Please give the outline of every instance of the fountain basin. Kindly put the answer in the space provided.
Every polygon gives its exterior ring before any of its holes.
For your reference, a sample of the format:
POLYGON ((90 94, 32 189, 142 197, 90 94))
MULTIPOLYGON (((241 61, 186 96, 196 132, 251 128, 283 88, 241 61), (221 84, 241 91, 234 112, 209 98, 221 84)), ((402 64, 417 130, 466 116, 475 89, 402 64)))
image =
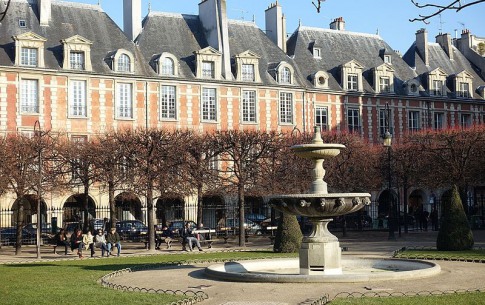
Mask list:
POLYGON ((358 211, 365 205, 370 204, 370 193, 342 193, 320 194, 298 194, 280 195, 274 196, 273 206, 280 211, 294 215, 299 215, 307 217, 330 217, 343 215, 358 211))
POLYGON ((311 144, 303 144, 295 145, 291 147, 292 151, 297 155, 303 158, 310 159, 327 159, 339 155, 340 151, 345 148, 345 145, 339 144, 332 144, 334 143, 327 144, 313 143, 311 144))
POLYGON ((440 266, 434 262, 415 260, 389 259, 381 258, 350 258, 342 259, 342 274, 320 275, 305 275, 299 274, 299 262, 298 258, 285 259, 257 260, 224 263, 211 265, 205 269, 205 274, 212 278, 229 281, 242 282, 261 282, 284 283, 344 283, 378 281, 393 280, 406 280, 430 277, 438 274, 441 270, 440 266))

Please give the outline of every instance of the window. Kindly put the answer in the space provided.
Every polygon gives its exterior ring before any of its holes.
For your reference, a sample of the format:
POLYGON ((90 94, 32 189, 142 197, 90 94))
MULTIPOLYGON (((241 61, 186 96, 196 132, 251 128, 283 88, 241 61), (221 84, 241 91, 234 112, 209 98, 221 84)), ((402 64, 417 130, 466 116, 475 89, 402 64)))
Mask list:
POLYGON ((291 84, 291 72, 289 68, 288 67, 284 67, 281 72, 281 76, 280 83, 285 84, 291 84))
POLYGON ((384 55, 384 62, 388 64, 392 64, 392 60, 390 55, 384 55))
POLYGON ((121 54, 118 59, 117 70, 119 72, 131 72, 131 62, 130 57, 126 54, 121 54))
POLYGON ((256 121, 256 91, 243 91, 242 94, 242 121, 248 123, 255 123, 256 121))
POLYGON ((214 62, 210 61, 203 61, 202 64, 202 76, 203 78, 207 78, 214 79, 215 77, 215 73, 214 62))
POLYGON ((287 124, 292 124, 293 122, 293 94, 291 93, 281 92, 280 95, 280 109, 279 113, 280 119, 280 123, 287 124))
POLYGON ((328 122, 328 109, 327 107, 317 106, 315 109, 315 122, 316 126, 319 126, 321 131, 325 131, 327 130, 328 122))
POLYGON ((360 116, 359 109, 349 109, 347 110, 348 128, 349 132, 353 133, 354 132, 358 133, 359 131, 360 133, 360 116))
POLYGON ((133 118, 133 114, 132 93, 132 84, 126 83, 117 83, 116 87, 117 99, 117 117, 122 119, 133 118))
POLYGON ((393 130, 392 125, 393 127, 392 120, 392 116, 389 109, 389 113, 387 115, 388 110, 384 109, 379 109, 379 128, 380 136, 384 136, 387 129, 388 127, 390 133, 393 134, 393 130), (386 121, 389 120, 389 122, 386 121))
POLYGON ((420 115, 419 111, 409 111, 408 114, 408 128, 410 132, 420 131, 420 115))
POLYGON ((464 128, 470 127, 472 125, 472 121, 471 114, 461 114, 461 126, 464 128))
POLYGON ((166 57, 162 59, 162 65, 161 74, 164 76, 173 76, 175 75, 174 62, 171 58, 166 57))
POLYGON ((433 83, 432 94, 436 96, 442 96, 443 94, 443 81, 441 80, 434 80, 433 83))
POLYGON ((21 65, 23 66, 27 66, 36 67, 38 64, 38 49, 36 48, 27 48, 23 47, 25 48, 21 48, 21 65))
POLYGON ((26 21, 22 19, 19 19, 19 27, 22 28, 26 28, 26 21))
POLYGON ((176 87, 174 86, 162 86, 161 89, 160 114, 162 119, 176 119, 176 87))
POLYGON ((39 113, 39 107, 38 80, 30 79, 21 79, 21 112, 26 113, 39 113))
POLYGON ((347 83, 347 89, 350 91, 358 91, 358 78, 357 74, 348 74, 347 83))
POLYGON ((442 130, 444 127, 444 113, 440 113, 438 112, 439 113, 434 113, 434 129, 437 130, 442 130))
POLYGON ((84 70, 85 68, 85 63, 84 52, 70 52, 70 68, 76 70, 84 70))
POLYGON ((217 121, 216 89, 212 88, 203 88, 202 93, 202 120, 207 121, 217 121))
POLYGON ((70 83, 70 115, 78 117, 86 117, 87 110, 86 95, 86 81, 80 80, 71 80, 70 83))
POLYGON ((380 88, 380 92, 388 93, 391 92, 390 87, 390 81, 389 77, 381 77, 379 83, 380 88))
POLYGON ((470 97, 469 90, 469 83, 461 82, 460 82, 459 86, 458 97, 463 97, 467 98, 470 97))
POLYGON ((254 65, 252 64, 242 64, 242 81, 255 81, 255 74, 254 65))
POLYGON ((319 48, 314 48, 313 52, 314 58, 320 59, 321 57, 321 49, 319 48))

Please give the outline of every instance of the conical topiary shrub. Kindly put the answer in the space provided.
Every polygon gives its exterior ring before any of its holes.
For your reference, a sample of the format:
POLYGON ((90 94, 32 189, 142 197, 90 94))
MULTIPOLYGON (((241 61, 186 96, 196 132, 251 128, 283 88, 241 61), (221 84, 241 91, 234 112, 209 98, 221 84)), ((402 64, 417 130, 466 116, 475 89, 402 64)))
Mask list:
POLYGON ((283 253, 291 253, 298 252, 300 248, 303 236, 298 222, 296 216, 283 213, 279 220, 278 226, 276 234, 274 248, 274 252, 283 253))
POLYGON ((441 251, 453 251, 468 250, 472 248, 474 243, 473 236, 466 216, 463 207, 458 188, 454 185, 451 195, 448 200, 444 200, 443 205, 443 214, 437 240, 437 249, 441 251))

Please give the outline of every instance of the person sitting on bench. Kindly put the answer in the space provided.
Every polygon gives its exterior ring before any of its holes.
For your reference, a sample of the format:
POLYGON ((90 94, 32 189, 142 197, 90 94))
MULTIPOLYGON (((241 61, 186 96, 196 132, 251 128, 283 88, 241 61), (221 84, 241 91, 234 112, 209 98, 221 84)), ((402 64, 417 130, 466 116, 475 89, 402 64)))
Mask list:
POLYGON ((186 244, 188 244, 189 250, 192 251, 194 242, 199 250, 199 251, 203 251, 200 244, 199 240, 196 238, 190 225, 190 223, 186 223, 184 228, 181 229, 180 234, 180 235, 183 239, 183 247, 185 251, 187 251, 185 247, 186 244))
POLYGON ((57 246, 63 246, 65 250, 64 249, 64 254, 67 255, 68 253, 68 251, 69 241, 68 241, 66 233, 64 229, 60 229, 60 231, 56 234, 54 238, 56 247, 57 246))
POLYGON ((156 249, 159 250, 161 245, 163 241, 164 242, 167 244, 167 248, 170 248, 174 237, 172 231, 166 226, 165 225, 162 229, 162 231, 161 235, 157 235, 156 238, 156 249))

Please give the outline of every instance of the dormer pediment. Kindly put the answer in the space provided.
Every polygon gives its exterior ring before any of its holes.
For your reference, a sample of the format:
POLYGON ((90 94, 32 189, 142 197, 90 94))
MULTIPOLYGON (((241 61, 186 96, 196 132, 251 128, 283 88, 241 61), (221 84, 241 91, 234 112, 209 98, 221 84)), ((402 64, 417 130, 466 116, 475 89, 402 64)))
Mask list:
POLYGON ((442 68, 437 68, 433 70, 428 73, 430 75, 434 75, 439 77, 443 77, 446 78, 447 74, 442 68))
POLYGON ((69 44, 81 44, 92 45, 93 43, 93 42, 79 35, 74 35, 74 36, 61 40, 62 43, 69 44))
POLYGON ((382 64, 374 68, 376 71, 389 72, 394 73, 395 71, 395 69, 390 65, 386 63, 382 64))
POLYGON ((456 78, 469 79, 473 79, 473 77, 468 71, 464 70, 461 72, 456 74, 456 78))
POLYGON ((237 58, 248 58, 259 59, 262 57, 252 51, 248 50, 247 50, 243 52, 234 56, 237 58))
POLYGON ((206 55, 217 56, 221 56, 222 54, 222 53, 213 48, 209 46, 207 47, 202 49, 194 52, 194 54, 199 55, 206 55))
POLYGON ((35 33, 30 31, 30 32, 23 33, 12 37, 15 40, 26 40, 31 41, 46 42, 47 40, 47 39, 35 33))
POLYGON ((364 66, 355 60, 352 60, 348 62, 343 64, 342 66, 347 68, 356 69, 363 69, 364 67, 364 66))

